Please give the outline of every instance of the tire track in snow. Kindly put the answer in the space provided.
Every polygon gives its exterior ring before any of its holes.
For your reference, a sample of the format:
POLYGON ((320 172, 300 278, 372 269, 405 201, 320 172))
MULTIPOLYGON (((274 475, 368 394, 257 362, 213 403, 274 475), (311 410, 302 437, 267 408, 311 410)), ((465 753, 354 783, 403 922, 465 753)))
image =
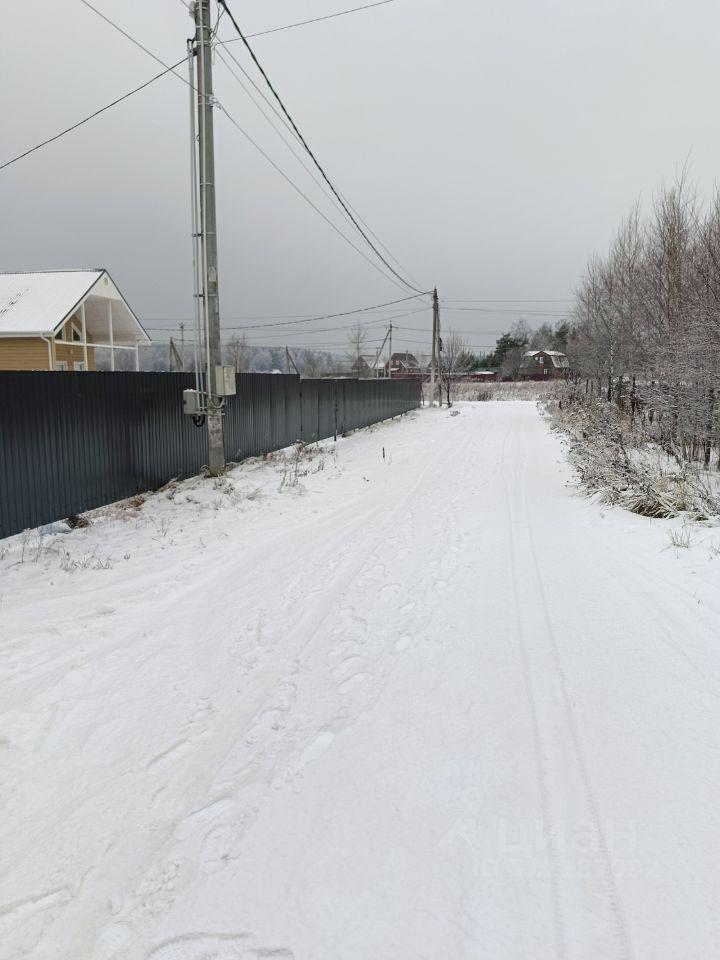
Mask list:
POLYGON ((545 630, 552 654, 552 658, 561 693, 564 711, 576 762, 583 786, 586 804, 591 817, 602 859, 607 902, 614 920, 613 932, 619 951, 618 960, 634 960, 635 956, 624 911, 595 791, 590 777, 583 739, 572 702, 567 675, 564 668, 555 630, 550 612, 544 583, 540 568, 533 529, 533 514, 528 505, 527 482, 527 443, 521 443, 523 454, 522 464, 518 464, 518 473, 522 474, 519 484, 522 491, 522 510, 534 575, 540 600, 545 630))
POLYGON ((531 671, 526 637, 521 615, 521 602, 518 573, 517 553, 514 529, 514 519, 509 486, 505 472, 507 442, 512 434, 508 431, 502 444, 500 473, 503 483, 508 523, 511 578, 514 603, 515 622, 524 683, 531 722, 536 769, 535 773, 540 802, 540 810, 545 834, 548 838, 551 902, 556 954, 557 960, 567 960, 567 935, 560 891, 561 875, 557 845, 552 820, 548 769, 545 760, 545 749, 541 730, 536 693, 531 671))

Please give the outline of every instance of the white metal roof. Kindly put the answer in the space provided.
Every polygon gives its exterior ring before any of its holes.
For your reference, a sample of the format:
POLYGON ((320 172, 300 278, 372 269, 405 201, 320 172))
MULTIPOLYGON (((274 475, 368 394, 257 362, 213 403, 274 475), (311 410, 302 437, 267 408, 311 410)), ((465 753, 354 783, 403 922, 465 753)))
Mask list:
POLYGON ((115 336, 118 342, 150 342, 149 338, 139 321, 105 270, 95 269, 20 273, 0 273, 0 337, 53 335, 82 304, 86 304, 86 320, 89 332, 101 334, 107 330, 108 301, 112 313, 115 336))

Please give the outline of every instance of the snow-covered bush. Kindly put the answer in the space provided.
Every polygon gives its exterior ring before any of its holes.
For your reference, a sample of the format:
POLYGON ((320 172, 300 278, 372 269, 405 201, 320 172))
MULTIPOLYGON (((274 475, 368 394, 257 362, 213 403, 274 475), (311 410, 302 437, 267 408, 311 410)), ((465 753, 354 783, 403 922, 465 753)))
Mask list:
POLYGON ((636 513, 651 517, 674 517, 684 513, 695 519, 706 519, 720 514, 720 482, 716 473, 702 469, 697 463, 681 461, 648 435, 640 418, 628 416, 614 404, 603 398, 586 394, 571 383, 558 390, 542 404, 556 428, 561 430, 567 439, 570 459, 586 489, 604 503, 620 505, 636 513))

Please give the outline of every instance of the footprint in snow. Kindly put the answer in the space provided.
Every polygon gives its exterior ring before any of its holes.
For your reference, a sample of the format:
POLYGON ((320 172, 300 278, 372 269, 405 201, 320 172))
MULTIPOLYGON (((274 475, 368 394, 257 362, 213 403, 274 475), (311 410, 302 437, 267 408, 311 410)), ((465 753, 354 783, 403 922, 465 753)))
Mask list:
POLYGON ((338 691, 341 693, 346 693, 351 691, 355 687, 363 683, 369 676, 367 673, 357 673, 338 685, 338 691))
POLYGON ((301 769, 321 756, 328 750, 335 738, 335 734, 330 731, 323 731, 304 749, 299 759, 298 765, 301 769))
POLYGON ((273 958, 280 960, 294 960, 294 953, 287 948, 265 947, 253 947, 249 942, 250 934, 206 934, 196 933, 173 938, 158 945, 146 955, 145 960, 269 960, 273 958))

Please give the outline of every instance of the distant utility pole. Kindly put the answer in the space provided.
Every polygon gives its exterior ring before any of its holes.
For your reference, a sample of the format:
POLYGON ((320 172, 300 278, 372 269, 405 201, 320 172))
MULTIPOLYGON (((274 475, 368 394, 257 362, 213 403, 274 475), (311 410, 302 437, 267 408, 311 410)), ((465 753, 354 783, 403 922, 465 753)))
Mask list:
POLYGON ((185 329, 185 323, 181 322, 179 326, 180 328, 180 333, 181 337, 180 342, 181 345, 180 350, 180 370, 184 372, 185 345, 184 331, 185 329))
POLYGON ((383 340, 376 353, 374 364, 376 378, 380 377, 379 376, 379 360, 381 356, 386 343, 390 334, 390 330, 389 329, 383 340))
POLYGON ((195 37, 198 66, 198 93, 197 97, 200 217, 203 292, 202 297, 205 325, 206 346, 207 384, 208 471, 212 477, 223 473, 225 466, 223 439, 222 398, 218 393, 216 378, 217 368, 222 364, 219 308, 214 148, 212 61, 211 35, 212 31, 210 0, 195 0, 192 10, 196 29, 195 37))
POLYGON ((392 354, 393 356, 392 347, 392 334, 393 326, 391 322, 389 325, 389 351, 388 374, 389 380, 392 376, 392 354))
POLYGON ((287 373, 290 374, 290 366, 292 365, 297 375, 300 376, 300 374, 296 364, 288 348, 287 345, 285 349, 286 353, 286 361, 287 373))
POLYGON ((433 313, 432 336, 431 361, 430 386, 430 406, 434 405, 437 362, 437 344, 439 333, 439 306, 437 288, 433 289, 433 313))
POLYGON ((178 351, 173 338, 171 336, 169 344, 169 368, 170 372, 176 371, 180 371, 183 369, 181 357, 178 351))

